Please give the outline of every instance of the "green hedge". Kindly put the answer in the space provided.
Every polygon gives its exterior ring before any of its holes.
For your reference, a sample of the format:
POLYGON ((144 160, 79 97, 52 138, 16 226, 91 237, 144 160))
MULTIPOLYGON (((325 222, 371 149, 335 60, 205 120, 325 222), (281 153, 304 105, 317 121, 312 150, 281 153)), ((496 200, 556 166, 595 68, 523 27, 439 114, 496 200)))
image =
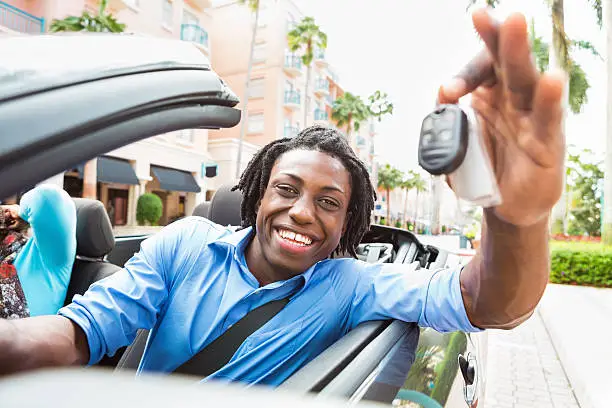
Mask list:
POLYGON ((551 243, 551 269, 550 282, 555 283, 582 285, 602 287, 612 287, 612 247, 606 247, 600 244, 568 243, 556 243, 551 243))
POLYGON ((145 225, 147 222, 151 225, 156 225, 161 217, 163 212, 163 204, 161 198, 155 194, 151 193, 145 193, 138 198, 137 205, 137 212, 136 217, 139 225, 145 225))

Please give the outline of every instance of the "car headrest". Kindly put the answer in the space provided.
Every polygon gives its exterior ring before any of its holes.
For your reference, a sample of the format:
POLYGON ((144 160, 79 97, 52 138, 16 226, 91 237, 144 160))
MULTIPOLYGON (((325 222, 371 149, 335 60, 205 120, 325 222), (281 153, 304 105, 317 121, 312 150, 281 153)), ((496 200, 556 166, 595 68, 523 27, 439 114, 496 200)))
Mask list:
POLYGON ((225 226, 229 225, 234 226, 241 226, 241 214, 242 193, 239 191, 231 191, 232 186, 226 185, 219 188, 214 195, 211 201, 208 218, 215 223, 225 226))
POLYGON ((198 216, 206 218, 210 217, 209 216, 210 202, 202 202, 195 207, 192 214, 194 216, 198 216))
POLYGON ((77 255, 92 258, 101 258, 108 254, 115 246, 115 241, 111 223, 107 213, 102 203, 96 200, 79 198, 73 198, 76 207, 77 221, 76 231, 77 247, 77 255))

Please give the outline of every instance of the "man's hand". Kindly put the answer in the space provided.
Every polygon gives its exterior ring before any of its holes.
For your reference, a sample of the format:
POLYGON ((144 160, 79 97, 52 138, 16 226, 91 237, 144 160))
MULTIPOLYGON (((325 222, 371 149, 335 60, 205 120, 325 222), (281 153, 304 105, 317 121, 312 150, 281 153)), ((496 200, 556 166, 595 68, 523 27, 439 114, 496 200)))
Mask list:
POLYGON ((562 191, 565 149, 565 143, 562 127, 563 112, 562 101, 565 78, 564 74, 540 74, 534 63, 530 48, 525 17, 520 14, 513 14, 500 26, 485 9, 473 13, 474 26, 487 48, 477 57, 448 85, 440 88, 438 99, 440 103, 456 103, 460 97, 472 92, 472 105, 478 115, 483 135, 495 172, 502 197, 503 203, 494 209, 495 215, 504 221, 516 226, 530 226, 547 217, 551 209, 558 200, 562 191))
POLYGON ((473 13, 474 26, 487 47, 448 85, 440 88, 438 99, 440 103, 457 103, 459 98, 471 93, 473 106, 479 119, 485 143, 494 168, 503 203, 498 207, 485 209, 481 249, 461 273, 460 278, 462 296, 467 314, 473 325, 483 328, 512 328, 524 321, 532 314, 546 287, 550 268, 548 242, 548 214, 561 195, 564 166, 565 144, 562 128, 563 117, 562 98, 566 79, 564 74, 540 74, 534 64, 528 40, 526 20, 521 14, 513 14, 500 26, 485 9, 473 13))

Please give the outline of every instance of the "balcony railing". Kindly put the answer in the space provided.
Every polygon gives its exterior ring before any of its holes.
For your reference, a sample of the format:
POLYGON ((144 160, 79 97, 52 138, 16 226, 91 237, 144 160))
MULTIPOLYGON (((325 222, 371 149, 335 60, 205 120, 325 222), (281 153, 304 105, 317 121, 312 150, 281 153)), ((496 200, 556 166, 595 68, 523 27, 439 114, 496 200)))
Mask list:
POLYGON ((0 25, 14 31, 29 34, 34 34, 44 32, 44 19, 32 15, 20 9, 1 1, 0 2, 0 25))
POLYGON ((326 103, 330 106, 333 106, 334 104, 334 99, 332 95, 327 95, 325 98, 326 103))
POLYGON ((292 54, 287 54, 285 57, 285 66, 286 68, 290 68, 298 70, 302 70, 302 58, 296 55, 292 54))
POLYGON ((358 147, 362 147, 366 145, 366 140, 363 136, 359 135, 358 135, 356 140, 356 144, 358 147))
POLYGON ((194 24, 181 24, 181 40, 195 42, 202 45, 208 49, 209 43, 208 32, 198 24, 194 24))
POLYGON ((285 104, 291 104, 300 105, 301 101, 301 96, 299 92, 294 90, 286 90, 285 93, 284 98, 285 104))
POLYGON ((326 79, 322 79, 320 78, 315 81, 315 91, 318 91, 329 92, 329 81, 326 79))
POLYGON ((328 119, 328 112, 322 109, 315 109, 314 114, 314 120, 321 121, 327 121, 328 119))
POLYGON ((286 125, 284 128, 284 137, 289 138, 291 138, 296 137, 299 132, 299 130, 298 128, 294 126, 290 126, 286 125))

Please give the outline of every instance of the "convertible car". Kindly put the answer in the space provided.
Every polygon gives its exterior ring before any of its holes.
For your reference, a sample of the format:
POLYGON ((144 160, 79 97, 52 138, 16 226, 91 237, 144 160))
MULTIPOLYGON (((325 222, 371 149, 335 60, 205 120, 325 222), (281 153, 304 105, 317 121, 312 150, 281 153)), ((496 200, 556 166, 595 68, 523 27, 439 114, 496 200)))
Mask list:
MULTIPOLYGON (((197 128, 216 129, 238 125, 241 117, 237 97, 211 68, 209 61, 195 45, 185 42, 120 35, 74 35, 0 38, 0 165, 0 199, 15 195, 51 177, 97 156, 139 140, 172 131, 197 128)), ((340 405, 378 403, 407 407, 481 407, 485 387, 486 335, 458 332, 443 334, 400 321, 371 321, 360 325, 296 372, 281 386, 273 390, 247 389, 203 383, 194 391, 193 379, 175 375, 157 376, 149 381, 134 381, 134 374, 145 346, 148 333, 142 329, 132 344, 114 355, 105 357, 95 368, 43 371, 0 379, 0 398, 3 407, 62 406, 87 401, 87 406, 126 407, 138 402, 152 407, 173 405, 188 406, 199 404, 250 404, 256 406, 328 406, 338 399, 340 405)), ((77 251, 66 303, 76 294, 83 294, 92 283, 117 272, 138 249, 147 235, 115 237, 104 205, 96 200, 77 199, 77 251)), ((363 261, 412 264, 418 268, 445 268, 454 266, 454 258, 445 250, 422 244, 409 231, 373 224, 356 252, 363 261)), ((240 194, 226 186, 218 190, 210 202, 197 205, 193 215, 207 218, 221 225, 239 225, 240 194)))

